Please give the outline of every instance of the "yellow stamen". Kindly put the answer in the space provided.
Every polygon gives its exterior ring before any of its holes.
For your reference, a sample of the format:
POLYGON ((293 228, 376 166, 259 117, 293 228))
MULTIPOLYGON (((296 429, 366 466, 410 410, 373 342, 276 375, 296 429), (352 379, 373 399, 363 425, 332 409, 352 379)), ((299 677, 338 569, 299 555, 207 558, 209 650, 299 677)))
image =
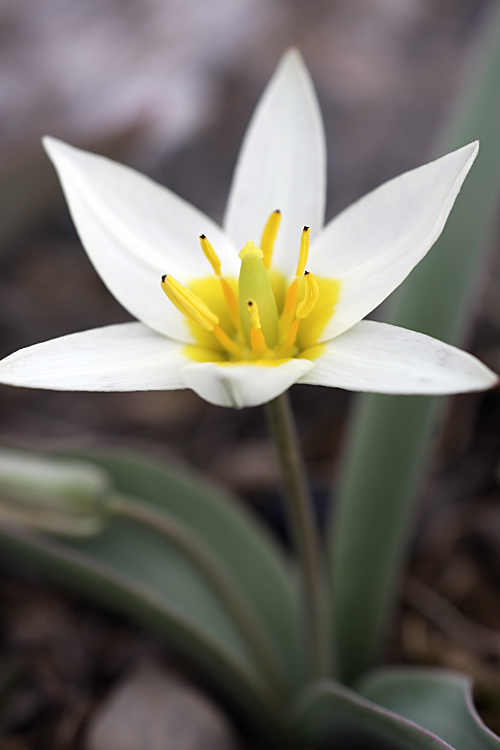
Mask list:
POLYGON ((241 327, 240 323, 238 303, 237 297, 232 287, 221 274, 221 262, 213 247, 204 234, 199 237, 201 247, 205 256, 210 263, 214 272, 219 278, 226 303, 231 320, 236 329, 239 331, 241 327))
POLYGON ((269 217, 264 228, 261 239, 261 248, 263 252, 263 262, 266 270, 270 269, 274 246, 277 234, 281 221, 281 214, 280 210, 275 210, 269 217))
POLYGON ((252 328, 257 329, 261 329, 260 317, 257 304, 254 300, 247 301, 247 305, 250 317, 252 328))
POLYGON ((216 275, 220 277, 221 273, 221 262, 215 251, 210 243, 203 233, 199 238, 202 250, 216 275))
POLYGON ((221 276, 220 281, 229 315, 233 324, 237 331, 241 331, 241 324, 240 320, 238 299, 234 290, 226 279, 221 276))
POLYGON ((212 331, 219 323, 218 317, 212 312, 201 298, 191 292, 187 289, 170 275, 163 275, 161 285, 163 291, 178 310, 207 331, 212 331))
POLYGON ((298 281, 296 278, 291 284, 287 292, 283 309, 279 323, 279 328, 280 336, 282 339, 294 319, 296 310, 298 287, 298 281))
POLYGON ((299 254, 299 260, 296 272, 296 277, 299 278, 304 274, 306 265, 307 263, 309 247, 310 229, 308 226, 304 226, 301 237, 300 249, 299 254))
POLYGON ((319 297, 319 289, 318 284, 313 274, 307 271, 304 272, 305 291, 304 297, 298 306, 296 312, 297 318, 306 318, 314 308, 319 297))
POLYGON ((221 344, 227 351, 238 359, 243 359, 244 354, 243 350, 244 349, 234 342, 218 325, 214 327, 213 332, 221 344))
POLYGON ((239 254, 239 258, 243 260, 246 256, 254 256, 262 260, 264 255, 260 248, 256 247, 252 241, 248 241, 239 254))
POLYGON ((265 341, 264 336, 261 329, 252 328, 250 336, 251 340, 251 345, 252 351, 256 357, 260 359, 267 358, 269 355, 269 351, 265 341))
POLYGON ((269 351, 262 331, 258 307, 255 301, 251 300, 246 304, 250 315, 251 322, 250 339, 252 351, 257 358, 264 358, 269 356, 269 351))
POLYGON ((295 342, 300 322, 300 318, 296 318, 289 328, 287 335, 282 345, 278 351, 277 356, 279 358, 285 358, 289 356, 293 353, 293 349, 295 342))

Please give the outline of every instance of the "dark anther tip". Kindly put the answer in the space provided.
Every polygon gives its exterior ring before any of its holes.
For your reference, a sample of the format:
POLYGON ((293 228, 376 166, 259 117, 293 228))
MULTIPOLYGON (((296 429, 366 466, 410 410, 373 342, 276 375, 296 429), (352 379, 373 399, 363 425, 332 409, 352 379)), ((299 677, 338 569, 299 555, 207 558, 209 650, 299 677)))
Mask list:
POLYGON ((253 300, 252 302, 251 300, 247 302, 247 304, 249 307, 253 306, 253 300))
POLYGON ((305 225, 303 228, 303 231, 309 231, 310 228, 308 228, 310 227, 305 225))
POLYGON ((207 239, 206 238, 205 234, 201 234, 199 238, 203 240, 207 239))
POLYGON ((311 274, 310 273, 309 271, 305 270, 304 272, 304 276, 307 275, 311 274))
POLYGON ((161 281, 164 282, 165 282, 166 278, 167 278, 167 274, 165 274, 161 277, 161 281))
POLYGON ((281 214, 281 210, 280 209, 276 209, 274 212, 274 213, 279 214, 281 214))

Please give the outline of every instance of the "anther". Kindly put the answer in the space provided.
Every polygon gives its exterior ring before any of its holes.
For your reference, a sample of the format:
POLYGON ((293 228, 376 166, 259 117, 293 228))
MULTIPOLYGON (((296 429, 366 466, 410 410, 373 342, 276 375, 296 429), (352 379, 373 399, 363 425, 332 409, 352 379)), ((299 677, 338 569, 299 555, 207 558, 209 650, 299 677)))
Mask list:
POLYGON ((192 321, 209 331, 213 331, 215 327, 219 324, 219 319, 208 307, 204 301, 186 288, 171 276, 167 274, 162 277, 162 290, 177 309, 192 321))
POLYGON ((263 262, 267 271, 270 268, 271 264, 275 241, 281 221, 281 211, 277 208, 269 217, 264 228, 261 238, 261 248, 263 252, 263 262))
POLYGON ((207 239, 205 234, 201 234, 199 237, 201 247, 204 254, 211 265, 214 272, 220 280, 222 290, 228 311, 232 322, 237 331, 241 329, 237 296, 229 283, 221 274, 221 262, 212 245, 207 239))
POLYGON ((249 311, 252 327, 256 329, 261 329, 261 325, 259 313, 257 304, 252 300, 248 300, 247 305, 249 311))
POLYGON ((319 297, 319 289, 318 284, 313 274, 307 271, 304 272, 305 291, 304 297, 297 307, 296 314, 297 318, 306 318, 312 311, 319 297))
POLYGON ((304 273, 307 262, 309 249, 310 229, 308 226, 304 226, 302 233, 299 254, 299 261, 297 266, 296 275, 297 278, 300 278, 304 273))
POLYGON ((221 274, 221 262, 215 251, 210 243, 204 234, 199 236, 201 248, 204 254, 207 259, 211 265, 213 270, 219 278, 221 274))

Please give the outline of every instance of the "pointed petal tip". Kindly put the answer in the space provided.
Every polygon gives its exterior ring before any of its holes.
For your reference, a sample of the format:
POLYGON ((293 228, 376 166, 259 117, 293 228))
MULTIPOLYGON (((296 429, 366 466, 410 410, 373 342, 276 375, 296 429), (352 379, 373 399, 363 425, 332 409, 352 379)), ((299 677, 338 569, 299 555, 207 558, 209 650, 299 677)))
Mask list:
POLYGON ((42 144, 46 152, 50 154, 53 149, 56 149, 61 146, 67 146, 68 144, 55 137, 48 135, 44 135, 41 139, 42 144))
POLYGON ((479 149, 479 141, 475 140, 466 145, 455 150, 443 156, 442 158, 445 159, 448 157, 462 157, 466 171, 468 172, 475 160, 477 156, 479 149))
POLYGON ((469 151, 471 160, 472 160, 473 162, 477 155, 479 150, 480 144, 479 140, 476 140, 471 142, 464 147, 463 148, 464 151, 469 151))
POLYGON ((475 362, 476 367, 470 371, 469 377, 469 381, 464 387, 463 391, 455 391, 459 393, 474 392, 481 392, 491 390, 497 387, 500 382, 499 376, 482 362, 472 355, 468 355, 471 360, 475 362))
POLYGON ((479 149, 479 141, 477 140, 469 143, 445 154, 434 161, 429 163, 430 165, 434 163, 439 164, 455 164, 462 182, 472 166, 477 156, 479 149))
POLYGON ((62 140, 52 136, 46 135, 42 137, 42 145, 50 160, 55 164, 58 158, 75 153, 81 150, 69 144, 62 140))
POLYGON ((496 387, 499 386, 500 382, 500 377, 494 372, 488 368, 487 367, 488 372, 487 375, 488 373, 489 382, 485 389, 486 390, 491 390, 496 387))
POLYGON ((48 135, 44 135, 41 139, 42 146, 45 152, 51 161, 53 160, 53 153, 57 148, 59 143, 58 139, 48 135))
POLYGON ((285 50, 280 59, 279 65, 297 65, 302 67, 306 67, 303 55, 302 54, 298 47, 292 46, 285 50))
POLYGON ((285 82, 289 85, 293 82, 300 82, 308 87, 313 88, 313 85, 310 73, 300 50, 296 47, 289 47, 282 55, 278 62, 270 82, 285 82))
POLYGON ((305 79, 307 80, 308 84, 312 86, 312 82, 310 73, 303 56, 300 50, 296 47, 290 47, 282 55, 275 71, 274 77, 278 78, 282 76, 294 76, 305 79))

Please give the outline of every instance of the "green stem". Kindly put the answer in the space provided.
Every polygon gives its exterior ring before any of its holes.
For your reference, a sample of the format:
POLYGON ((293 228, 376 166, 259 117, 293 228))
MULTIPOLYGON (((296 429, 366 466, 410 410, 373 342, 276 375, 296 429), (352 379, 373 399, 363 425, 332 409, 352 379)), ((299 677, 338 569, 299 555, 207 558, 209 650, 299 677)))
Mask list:
POLYGON ((266 405, 268 419, 278 453, 288 502, 287 508, 292 538, 299 558, 303 580, 303 590, 306 618, 306 633, 310 675, 312 679, 327 676, 329 672, 329 653, 327 633, 325 592, 321 546, 313 513, 313 507, 306 479, 306 475, 288 394, 284 393, 266 405))
POLYGON ((166 539, 184 553, 195 566, 227 609, 255 657, 263 673, 278 696, 284 696, 288 691, 283 674, 267 638, 249 605, 217 558, 201 539, 180 522, 165 512, 157 510, 147 503, 116 493, 110 498, 110 508, 115 515, 140 524, 166 539))

